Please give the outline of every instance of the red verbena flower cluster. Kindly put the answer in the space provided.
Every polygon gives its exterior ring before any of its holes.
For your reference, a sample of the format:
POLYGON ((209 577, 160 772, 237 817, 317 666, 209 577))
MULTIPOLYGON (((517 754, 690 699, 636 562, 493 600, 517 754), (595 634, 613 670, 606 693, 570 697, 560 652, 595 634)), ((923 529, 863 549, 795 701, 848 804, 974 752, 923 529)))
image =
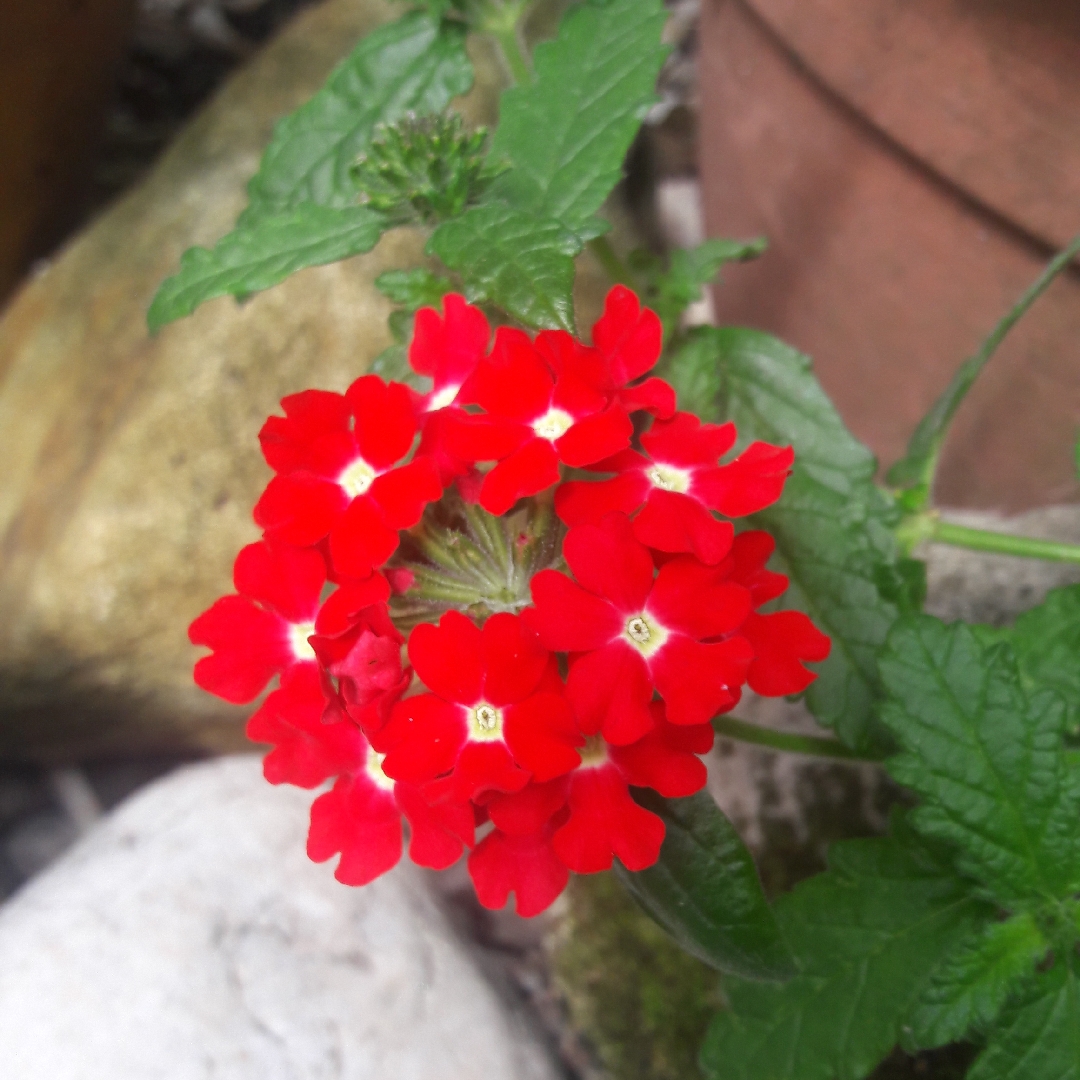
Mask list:
POLYGON ((745 686, 767 696, 798 693, 815 677, 803 664, 826 658, 830 641, 799 611, 761 612, 788 584, 766 568, 774 543, 764 531, 736 531, 730 519, 754 513, 779 499, 793 451, 756 442, 728 462, 737 431, 677 410, 671 385, 648 374, 661 354, 661 323, 629 290, 615 287, 588 346, 564 332, 491 331, 483 313, 456 294, 417 314, 409 361, 428 392, 367 374, 341 394, 312 389, 286 398, 259 436, 274 475, 254 509, 265 538, 241 550, 234 568, 235 589, 192 623, 190 640, 213 650, 194 666, 197 684, 233 703, 252 702, 276 676, 278 682, 247 724, 251 739, 273 745, 263 764, 268 781, 325 789, 313 802, 307 852, 318 862, 339 854, 336 877, 362 885, 396 865, 407 833, 410 858, 424 867, 447 868, 466 852, 480 902, 501 908, 513 892, 520 915, 537 915, 560 894, 570 874, 606 870, 616 856, 632 872, 657 862, 665 824, 632 798, 635 786, 680 798, 703 788, 714 716, 735 706, 745 686))

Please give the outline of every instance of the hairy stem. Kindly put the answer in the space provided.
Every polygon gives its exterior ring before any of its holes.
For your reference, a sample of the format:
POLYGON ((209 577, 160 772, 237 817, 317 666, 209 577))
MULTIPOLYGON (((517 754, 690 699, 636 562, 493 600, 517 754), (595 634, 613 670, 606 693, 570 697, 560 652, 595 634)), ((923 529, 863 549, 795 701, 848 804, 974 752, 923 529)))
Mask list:
POLYGON ((606 236, 599 236, 589 241, 587 246, 614 284, 633 286, 632 275, 609 241, 606 236))
POLYGON ((494 37, 501 49, 507 66, 515 84, 523 86, 530 84, 533 77, 530 63, 522 40, 521 24, 528 5, 523 3, 516 3, 503 6, 489 6, 477 29, 494 37))
POLYGON ((861 754, 834 738, 807 736, 778 731, 745 722, 725 714, 712 719, 713 726, 718 734, 736 740, 777 750, 814 756, 857 761, 877 762, 881 759, 861 754))
POLYGON ((934 517, 925 533, 925 538, 937 542, 988 552, 1066 562, 1080 562, 1080 545, 1039 539, 972 528, 943 521, 934 517))

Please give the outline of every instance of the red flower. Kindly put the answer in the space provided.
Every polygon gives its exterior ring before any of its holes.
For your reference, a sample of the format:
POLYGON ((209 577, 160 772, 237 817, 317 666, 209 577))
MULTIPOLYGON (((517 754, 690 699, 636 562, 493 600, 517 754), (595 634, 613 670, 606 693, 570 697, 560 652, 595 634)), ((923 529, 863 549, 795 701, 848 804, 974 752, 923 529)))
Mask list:
POLYGON ((459 395, 458 401, 481 405, 487 412, 482 416, 457 415, 445 431, 448 451, 467 462, 498 462, 484 478, 479 497, 481 505, 492 514, 504 514, 519 498, 537 493, 559 481, 559 462, 572 466, 588 466, 628 446, 633 427, 623 407, 609 404, 610 396, 569 370, 556 377, 532 341, 523 332, 503 327, 498 330, 491 356, 481 361, 459 395))
POLYGON ((469 305, 461 295, 450 293, 443 298, 444 317, 431 307, 418 309, 415 317, 413 338, 409 350, 409 362, 414 371, 433 379, 433 390, 424 400, 425 412, 437 411, 455 403, 458 393, 487 351, 491 333, 487 319, 479 308, 469 305))
POLYGON ((314 545, 328 535, 331 560, 337 573, 363 579, 384 563, 397 548, 399 530, 416 525, 426 504, 440 497, 442 489, 434 462, 422 456, 400 465, 411 449, 417 431, 412 393, 404 384, 385 382, 371 374, 355 381, 343 397, 313 390, 283 400, 286 418, 271 417, 260 434, 266 460, 278 470, 255 507, 254 517, 270 539, 302 546, 314 545))
POLYGON ((202 688, 233 703, 248 703, 262 691, 273 676, 300 664, 314 667, 315 655, 307 639, 311 636, 327 571, 322 556, 317 552, 261 542, 243 547, 234 564, 234 584, 239 595, 224 596, 192 622, 188 632, 191 643, 210 647, 214 652, 196 662, 193 679, 202 688))
POLYGON ((643 544, 663 552, 690 552, 709 565, 719 562, 730 550, 734 526, 713 516, 714 510, 733 518, 756 512, 778 500, 794 457, 793 450, 756 442, 730 464, 718 466, 718 459, 731 448, 737 435, 733 424, 703 424, 691 413, 678 413, 669 421, 656 423, 640 439, 649 457, 629 449, 593 467, 598 471, 617 473, 612 479, 598 482, 569 481, 556 491, 556 510, 567 525, 594 524, 612 510, 632 514, 641 507, 634 520, 634 534, 643 544))
POLYGON ((517 915, 531 917, 547 909, 567 885, 569 874, 567 867, 556 855, 552 843, 555 828, 566 818, 566 779, 562 778, 542 784, 530 784, 519 793, 494 796, 486 806, 495 828, 477 846, 469 856, 468 867, 480 903, 487 908, 498 910, 504 907, 511 893, 515 894, 517 915))
POLYGON ((474 818, 471 806, 430 805, 418 788, 392 781, 382 770, 380 756, 368 746, 363 764, 358 770, 339 778, 332 790, 318 797, 312 805, 307 850, 312 861, 322 862, 340 852, 341 856, 334 877, 348 885, 365 885, 397 864, 402 851, 402 813, 409 822, 411 834, 409 854, 415 863, 435 869, 445 869, 459 858, 464 846, 473 846, 474 818))
POLYGON ((294 667, 283 677, 281 688, 271 693, 259 709, 248 721, 246 733, 250 740, 275 745, 263 761, 264 776, 272 784, 287 783, 309 789, 317 786, 329 778, 362 766, 366 756, 366 742, 356 725, 334 711, 324 693, 320 674, 313 664, 294 667))
POLYGON ((667 703, 667 719, 676 724, 699 725, 734 703, 754 652, 742 637, 725 637, 737 630, 751 609, 749 591, 690 556, 679 556, 665 563, 655 576, 651 553, 634 537, 631 524, 624 514, 610 513, 597 525, 579 526, 568 531, 563 553, 577 581, 557 571, 543 570, 532 579, 533 606, 521 615, 548 649, 582 654, 572 661, 567 687, 583 730, 589 734, 600 731, 610 744, 633 743, 654 728, 648 705, 656 688, 667 703))
POLYGON ((462 614, 448 611, 437 625, 420 623, 409 636, 408 654, 418 676, 432 693, 405 698, 396 706, 385 736, 387 773, 406 782, 423 783, 450 772, 454 796, 459 801, 474 799, 490 791, 520 791, 532 776, 543 782, 568 771, 580 761, 574 746, 580 741, 553 662, 528 633, 517 616, 502 613, 489 617, 482 630, 462 614))

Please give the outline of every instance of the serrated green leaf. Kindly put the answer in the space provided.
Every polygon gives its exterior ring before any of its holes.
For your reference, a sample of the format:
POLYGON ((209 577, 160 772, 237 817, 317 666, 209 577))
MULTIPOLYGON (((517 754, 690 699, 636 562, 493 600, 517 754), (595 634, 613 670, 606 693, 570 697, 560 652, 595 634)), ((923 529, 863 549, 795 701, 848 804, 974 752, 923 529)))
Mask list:
POLYGON ((661 32, 667 16, 661 0, 587 0, 566 14, 555 40, 537 46, 534 56, 535 79, 528 85, 511 88, 501 98, 499 124, 493 140, 492 156, 508 160, 513 168, 492 186, 493 197, 504 199, 518 210, 561 222, 572 229, 592 218, 620 178, 624 159, 648 107, 656 100, 655 81, 669 48, 661 43, 661 32))
POLYGON ((545 220, 498 203, 473 207, 457 219, 441 224, 432 236, 426 249, 462 277, 469 301, 489 301, 528 326, 573 330, 573 306, 574 256, 582 249, 579 239, 555 221, 545 220))
POLYGON ((646 298, 648 305, 660 316, 667 338, 674 332, 684 311, 701 298, 703 287, 713 281, 722 266, 730 262, 748 260, 759 256, 767 249, 767 242, 763 237, 748 241, 713 238, 691 249, 676 249, 672 251, 667 266, 650 253, 643 258, 631 256, 631 265, 637 264, 643 271, 647 280, 646 298))
POLYGON ((667 830, 658 863, 634 874, 617 865, 616 872, 625 887, 646 912, 688 952, 716 969, 754 979, 786 979, 795 974, 794 963, 764 896, 753 860, 737 833, 707 793, 670 801, 646 790, 637 794, 638 802, 663 819, 667 830))
POLYGON ((1008 1009, 990 1036, 988 1044, 968 1074, 967 1080, 1080 1080, 1080 977, 1077 970, 1080 963, 1075 953, 1058 961, 1050 971, 1041 973, 1029 992, 1008 1009))
POLYGON ((897 1042, 903 1020, 952 944, 988 915, 988 907, 971 898, 955 878, 941 876, 890 839, 839 844, 831 861, 836 867, 798 886, 774 905, 784 937, 792 944, 802 973, 783 986, 726 978, 724 984, 731 1010, 718 1015, 702 1048, 701 1065, 709 1080, 862 1080, 897 1042))
POLYGON ((910 816, 911 823, 921 834, 954 845, 956 868, 979 881, 1006 906, 1028 908, 1040 898, 1066 897, 1080 882, 1080 794, 1069 773, 1063 751, 1064 704, 1054 691, 1025 692, 1012 651, 1005 644, 985 648, 964 623, 947 626, 929 616, 905 617, 891 632, 879 663, 889 697, 881 716, 904 750, 886 766, 895 779, 916 791, 925 800, 910 816))
POLYGON ((151 332, 174 320, 191 313, 200 303, 224 295, 243 297, 275 285, 297 270, 343 259, 371 250, 388 224, 382 216, 363 206, 341 210, 306 204, 227 234, 212 250, 196 247, 184 252, 179 271, 160 286, 147 315, 151 332))
POLYGON ((1068 247, 1052 260, 1044 272, 996 326, 977 353, 962 364, 947 387, 920 422, 912 436, 905 456, 890 468, 887 478, 891 484, 913 489, 915 496, 908 504, 913 510, 923 506, 929 501, 938 459, 949 427, 957 410, 984 367, 1008 333, 1057 276, 1069 265, 1080 250, 1080 237, 1076 237, 1068 247))
POLYGON ((367 146, 377 123, 394 121, 408 114, 436 113, 446 108, 453 97, 469 91, 474 75, 465 48, 465 30, 460 24, 440 22, 424 12, 411 12, 395 22, 380 27, 362 39, 349 56, 336 67, 321 90, 309 102, 279 122, 259 168, 248 187, 250 205, 237 223, 242 226, 307 202, 338 209, 356 204, 358 191, 349 174, 352 164, 367 146))
MULTIPOLYGON (((770 532, 777 542, 776 567, 792 579, 783 605, 802 608, 833 641, 832 652, 805 696, 812 713, 849 745, 869 752, 887 744, 873 717, 881 686, 875 657, 901 607, 885 595, 914 580, 904 574, 893 530, 899 514, 889 495, 874 484, 875 458, 848 431, 814 375, 807 357, 767 334, 739 328, 701 328, 671 364, 675 385, 691 383, 696 393, 708 393, 716 380, 716 416, 735 421, 743 444, 754 439, 795 448, 795 466, 780 502, 750 520, 770 532), (684 378, 678 371, 688 355, 694 372, 684 378), (708 370, 708 348, 713 350, 715 371, 708 370)), ((916 594, 903 607, 917 607, 916 594)))
POLYGON ((374 284, 379 291, 393 302, 412 312, 426 306, 438 307, 446 293, 452 291, 453 285, 449 279, 422 268, 388 271, 378 276, 374 284))
POLYGON ((1036 964, 1046 955, 1048 944, 1034 916, 1028 912, 1000 922, 991 922, 955 951, 937 971, 908 1020, 911 1030, 905 1042, 912 1048, 926 1049, 961 1040, 973 1030, 983 1030, 995 1020, 1011 994, 1034 977, 1036 964))

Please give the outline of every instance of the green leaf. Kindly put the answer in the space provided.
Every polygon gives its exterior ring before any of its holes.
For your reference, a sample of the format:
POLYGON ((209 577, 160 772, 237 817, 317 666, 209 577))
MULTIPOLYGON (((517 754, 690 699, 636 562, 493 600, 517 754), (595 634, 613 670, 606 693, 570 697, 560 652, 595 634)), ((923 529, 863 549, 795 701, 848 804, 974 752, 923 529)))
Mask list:
POLYGON ((938 459, 950 424, 957 410, 984 367, 1008 333, 1063 269, 1069 265, 1080 250, 1080 235, 1047 266, 1041 276, 997 325, 976 354, 961 365, 949 385, 920 422, 912 436, 905 457, 889 468, 888 479, 891 484, 914 490, 916 496, 907 503, 912 509, 920 508, 929 502, 938 459))
POLYGON ((922 834, 954 846, 956 868, 980 882, 1007 906, 1029 907, 1038 899, 1064 898, 1080 885, 1080 794, 1063 756, 1064 704, 1054 691, 1025 692, 1012 651, 1005 644, 985 648, 963 622, 947 626, 929 616, 906 617, 892 631, 879 663, 890 699, 881 714, 904 751, 887 764, 892 776, 918 793, 924 801, 910 816, 911 824, 922 834))
POLYGON ((494 183, 492 193, 521 211, 556 220, 573 229, 591 219, 621 177, 624 158, 649 107, 654 103, 656 78, 669 48, 661 43, 661 32, 667 16, 661 0, 587 0, 566 14, 555 40, 537 46, 534 56, 535 79, 529 84, 505 91, 500 101, 500 121, 493 140, 492 155, 509 161, 513 169, 494 183))
POLYGON ((930 1048, 961 1040, 973 1030, 983 1030, 995 1020, 1011 994, 1034 977, 1036 965, 1045 955, 1049 946, 1034 916, 1025 912, 1001 922, 990 923, 952 954, 935 974, 909 1019, 911 1034, 905 1041, 913 1047, 930 1048))
POLYGON ((397 21, 382 26, 363 38, 309 102, 279 122, 259 168, 248 187, 250 206, 240 218, 240 226, 307 202, 340 209, 357 202, 357 188, 350 176, 351 167, 370 142, 376 124, 395 121, 409 114, 437 113, 446 108, 452 98, 470 90, 474 74, 465 49, 465 29, 457 23, 442 23, 423 12, 412 12, 397 21))
POLYGON ((407 311, 414 312, 424 306, 439 307, 444 296, 453 289, 452 281, 422 268, 388 271, 378 276, 374 283, 377 289, 394 303, 403 306, 407 311))
POLYGON ((784 985, 756 983, 730 977, 723 980, 731 1010, 716 1017, 702 1050, 701 1067, 710 1080, 858 1080, 867 1075, 897 1042, 904 1018, 921 995, 940 960, 989 913, 988 907, 968 896, 962 884, 902 849, 893 839, 838 844, 831 854, 832 869, 805 882, 776 902, 775 912, 785 938, 793 945, 801 974, 784 985))
POLYGON ((275 285, 299 269, 344 259, 371 250, 388 224, 382 216, 363 206, 340 210, 306 204, 227 234, 212 250, 196 247, 184 252, 179 271, 160 286, 147 315, 151 333, 173 320, 189 314, 202 302, 224 295, 243 297, 275 285))
POLYGON ((573 308, 574 256, 581 250, 580 240, 557 222, 525 214, 500 203, 473 207, 457 219, 442 224, 431 237, 427 249, 463 279, 468 300, 491 302, 522 322, 536 328, 573 329, 573 308))
POLYGON ((701 328, 673 361, 671 373, 678 387, 691 386, 696 396, 716 389, 717 407, 708 414, 735 421, 743 445, 751 439, 795 447, 795 467, 779 503, 750 519, 777 540, 776 567, 792 579, 782 603, 803 609, 833 641, 830 658, 818 667, 819 676, 806 693, 806 702, 816 717, 850 746, 872 752, 887 744, 873 717, 881 686, 875 657, 900 609, 918 606, 917 592, 898 605, 899 591, 918 583, 907 574, 892 530, 899 516, 891 498, 873 483, 876 463, 870 451, 850 434, 812 372, 809 359, 766 333, 738 328, 701 328), (710 349, 715 367, 708 367, 710 349))
POLYGON ((674 249, 665 269, 661 260, 649 253, 631 255, 631 266, 642 270, 648 282, 646 297, 648 305, 660 316, 667 338, 677 329, 679 321, 686 308, 700 299, 703 287, 711 282, 724 264, 735 261, 745 261, 759 256, 767 249, 767 242, 763 237, 747 241, 713 238, 692 249, 674 249))
POLYGON ((794 964, 766 901, 752 858, 729 821, 707 793, 670 801, 648 791, 637 793, 638 802, 664 819, 666 833, 658 864, 634 874, 617 865, 617 875, 633 897, 686 951, 719 970, 754 979, 785 979, 795 974, 794 964))
POLYGON ((1009 1009, 989 1038, 988 1044, 968 1074, 968 1080, 1080 1080, 1080 980, 1077 969, 1080 962, 1074 953, 1060 961, 1049 971, 1041 974, 1028 993, 1009 1009))

